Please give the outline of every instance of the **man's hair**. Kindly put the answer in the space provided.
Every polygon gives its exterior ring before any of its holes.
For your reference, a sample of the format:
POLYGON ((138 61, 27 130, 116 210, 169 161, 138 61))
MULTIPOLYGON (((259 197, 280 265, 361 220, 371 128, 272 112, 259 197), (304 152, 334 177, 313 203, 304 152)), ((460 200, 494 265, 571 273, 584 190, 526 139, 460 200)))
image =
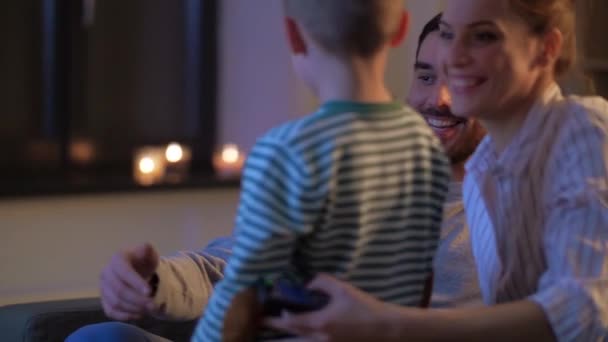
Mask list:
POLYGON ((443 13, 439 13, 428 22, 425 25, 419 37, 418 42, 416 53, 416 59, 417 61, 420 50, 422 44, 430 33, 437 31, 439 31, 439 25, 441 20, 442 14, 443 13))
POLYGON ((326 50, 333 54, 347 56, 370 57, 379 51, 396 33, 399 27, 403 10, 403 0, 284 0, 285 14, 294 19, 319 44, 326 50))

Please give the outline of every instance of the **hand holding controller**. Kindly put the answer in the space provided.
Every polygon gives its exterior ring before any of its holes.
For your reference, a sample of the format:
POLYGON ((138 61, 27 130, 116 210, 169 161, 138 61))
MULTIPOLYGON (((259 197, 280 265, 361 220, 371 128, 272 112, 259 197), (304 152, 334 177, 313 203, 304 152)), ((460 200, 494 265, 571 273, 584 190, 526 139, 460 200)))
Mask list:
POLYGON ((261 281, 257 287, 257 292, 258 302, 262 307, 263 315, 275 317, 280 316, 283 310, 295 313, 309 312, 318 310, 326 306, 329 301, 329 296, 322 292, 308 289, 300 283, 284 278, 280 278, 271 283, 261 281))

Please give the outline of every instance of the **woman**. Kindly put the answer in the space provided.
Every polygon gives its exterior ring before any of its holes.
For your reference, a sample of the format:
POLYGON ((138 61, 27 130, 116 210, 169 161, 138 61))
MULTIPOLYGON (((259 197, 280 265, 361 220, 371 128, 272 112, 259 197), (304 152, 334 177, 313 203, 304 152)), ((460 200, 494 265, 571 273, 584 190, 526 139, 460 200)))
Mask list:
POLYGON ((573 64, 575 52, 574 0, 449 0, 443 16, 441 27, 443 72, 453 96, 452 110, 457 115, 465 117, 476 115, 489 133, 468 163, 464 186, 465 206, 484 300, 489 306, 483 308, 432 310, 395 307, 381 303, 348 285, 326 276, 319 276, 310 286, 328 293, 333 298, 328 307, 318 312, 296 316, 288 315, 269 322, 273 326, 301 335, 303 340, 344 341, 437 340, 527 340, 594 341, 608 339, 608 102, 599 98, 564 98, 555 82, 573 64))

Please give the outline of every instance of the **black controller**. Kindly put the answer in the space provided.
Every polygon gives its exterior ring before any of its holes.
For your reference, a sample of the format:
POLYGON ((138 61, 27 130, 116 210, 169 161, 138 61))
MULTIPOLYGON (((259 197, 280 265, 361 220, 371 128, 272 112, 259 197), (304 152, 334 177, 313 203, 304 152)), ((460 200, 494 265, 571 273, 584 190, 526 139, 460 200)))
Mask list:
POLYGON ((329 302, 329 296, 322 292, 308 289, 299 282, 285 278, 279 278, 273 282, 268 282, 261 280, 257 285, 257 298, 262 307, 263 315, 274 317, 280 316, 282 311, 287 311, 295 313, 300 313, 314 311, 318 310, 326 306, 329 302))

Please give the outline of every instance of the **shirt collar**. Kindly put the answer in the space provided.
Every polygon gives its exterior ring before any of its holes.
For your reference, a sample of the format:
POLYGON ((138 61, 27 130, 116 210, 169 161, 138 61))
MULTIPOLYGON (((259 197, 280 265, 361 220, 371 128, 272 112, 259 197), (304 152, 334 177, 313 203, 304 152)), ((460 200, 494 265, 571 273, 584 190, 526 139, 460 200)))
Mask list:
POLYGON ((467 172, 482 172, 492 168, 515 175, 519 175, 525 168, 529 161, 535 148, 539 130, 546 120, 547 116, 551 111, 552 105, 554 103, 562 98, 561 90, 557 84, 553 83, 534 104, 529 111, 522 127, 511 142, 499 157, 494 146, 494 144, 489 134, 484 138, 474 153, 465 166, 467 172))
POLYGON ((322 112, 333 113, 347 113, 351 112, 356 113, 365 113, 388 112, 399 110, 403 108, 403 104, 396 102, 367 102, 345 101, 329 101, 324 103, 320 108, 322 112))
POLYGON ((486 135, 482 140, 478 146, 473 154, 466 163, 465 166, 466 173, 477 172, 481 172, 487 170, 493 163, 496 159, 495 151, 492 145, 492 141, 489 135, 486 135))

